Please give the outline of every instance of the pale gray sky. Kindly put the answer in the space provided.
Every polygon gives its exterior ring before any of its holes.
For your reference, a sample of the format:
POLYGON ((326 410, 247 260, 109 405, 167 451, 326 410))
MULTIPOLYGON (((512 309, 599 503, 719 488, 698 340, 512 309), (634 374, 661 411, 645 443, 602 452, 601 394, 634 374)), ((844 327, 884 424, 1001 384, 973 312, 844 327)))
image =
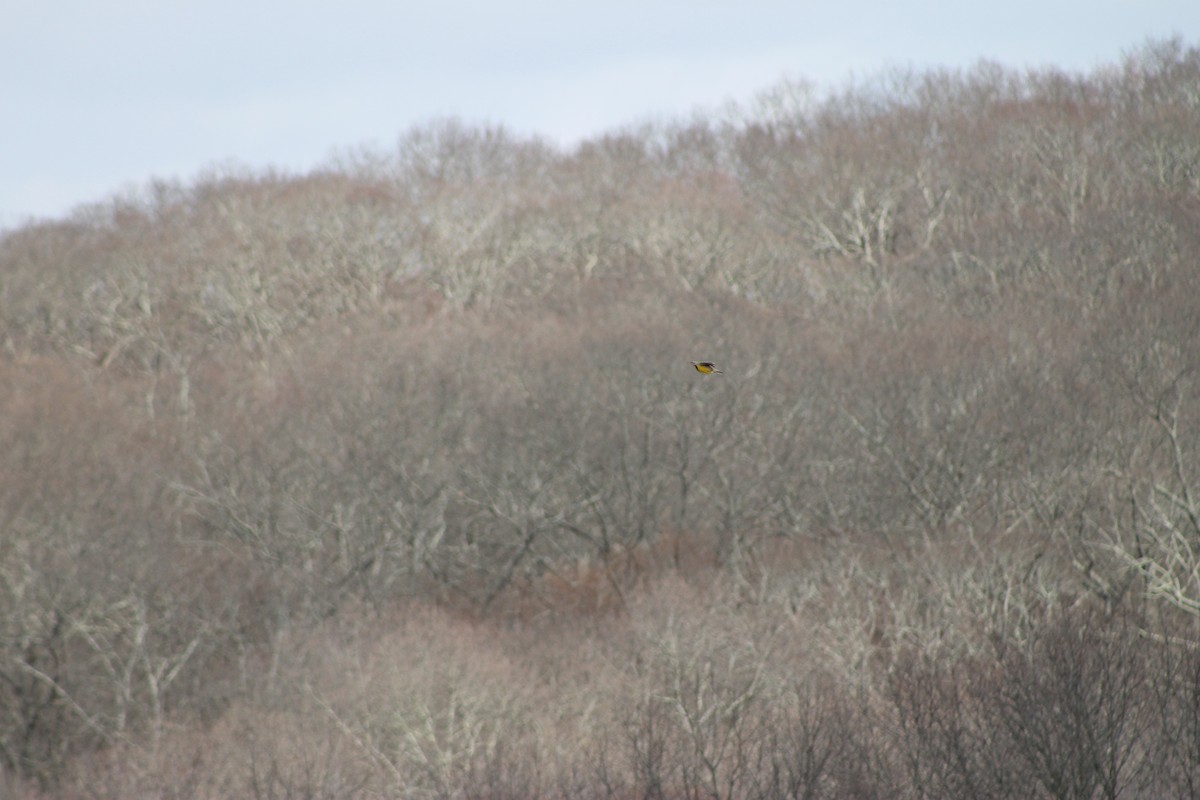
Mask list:
POLYGON ((741 0, 737 2, 630 0, 578 3, 543 0, 457 0, 423 3, 400 0, 270 0, 0 0, 0 226, 10 227, 34 218, 62 216, 81 203, 98 201, 155 177, 188 179, 218 163, 303 171, 328 160, 333 152, 363 145, 384 149, 413 125, 452 115, 469 122, 501 123, 518 133, 536 133, 568 145, 586 136, 649 118, 672 118, 750 98, 785 77, 809 79, 821 87, 836 87, 852 76, 868 78, 890 67, 965 67, 985 58, 1016 67, 1055 65, 1075 71, 1114 61, 1148 39, 1181 35, 1189 45, 1200 41, 1200 3, 1195 0, 818 0, 741 0))

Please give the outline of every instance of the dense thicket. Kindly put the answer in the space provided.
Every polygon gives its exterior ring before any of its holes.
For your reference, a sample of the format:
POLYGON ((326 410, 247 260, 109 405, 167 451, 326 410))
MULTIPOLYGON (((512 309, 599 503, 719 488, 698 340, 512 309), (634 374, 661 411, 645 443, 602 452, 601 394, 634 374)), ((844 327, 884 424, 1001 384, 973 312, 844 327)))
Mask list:
POLYGON ((735 115, 612 132, 566 152, 498 130, 440 121, 407 133, 392 152, 353 153, 308 176, 227 171, 146 190, 2 234, 0 251, 0 792, 27 797, 228 797, 1200 798, 1200 48, 1164 40, 1086 75, 978 66, 968 71, 893 74, 828 95, 784 82, 735 115), (725 374, 700 377, 688 362, 712 358, 725 374))

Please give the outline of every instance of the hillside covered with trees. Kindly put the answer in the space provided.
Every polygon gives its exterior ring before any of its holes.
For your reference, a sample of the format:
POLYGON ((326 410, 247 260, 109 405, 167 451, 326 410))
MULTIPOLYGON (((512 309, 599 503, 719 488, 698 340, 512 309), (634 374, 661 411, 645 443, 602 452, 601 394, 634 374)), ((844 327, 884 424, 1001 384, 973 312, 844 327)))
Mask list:
POLYGON ((394 150, 353 152, 307 175, 220 170, 186 183, 167 182, 0 235, 0 795, 19 798, 1014 798, 1200 798, 1200 46, 1153 40, 1087 75, 980 64, 967 71, 894 72, 829 93, 785 81, 736 112, 616 131, 566 151, 498 129, 442 120, 402 134, 394 150), (724 374, 698 375, 688 362, 708 359, 724 374))

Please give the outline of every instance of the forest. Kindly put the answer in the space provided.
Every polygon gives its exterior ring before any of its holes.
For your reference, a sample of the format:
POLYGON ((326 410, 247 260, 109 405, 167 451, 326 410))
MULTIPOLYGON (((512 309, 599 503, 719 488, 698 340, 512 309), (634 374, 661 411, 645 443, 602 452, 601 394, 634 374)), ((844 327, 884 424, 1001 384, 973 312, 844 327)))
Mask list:
POLYGON ((1086 73, 980 62, 968 69, 892 70, 828 90, 786 79, 737 108, 613 130, 568 149, 492 126, 438 119, 399 134, 393 148, 348 150, 306 174, 224 166, 185 181, 161 180, 0 235, 0 796, 21 800, 162 798, 536 800, 540 798, 723 799, 1200 798, 1200 45, 1153 39, 1086 73), (690 361, 714 361, 722 374, 697 374, 690 361))

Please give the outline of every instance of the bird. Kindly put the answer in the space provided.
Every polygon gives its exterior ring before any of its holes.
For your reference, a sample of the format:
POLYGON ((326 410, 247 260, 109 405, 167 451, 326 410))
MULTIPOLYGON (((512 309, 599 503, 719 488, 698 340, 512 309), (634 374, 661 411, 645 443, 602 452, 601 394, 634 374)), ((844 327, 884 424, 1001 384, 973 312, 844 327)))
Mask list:
POLYGON ((696 362, 690 362, 697 372, 704 374, 723 374, 721 370, 717 369, 714 363, 708 361, 696 362))

